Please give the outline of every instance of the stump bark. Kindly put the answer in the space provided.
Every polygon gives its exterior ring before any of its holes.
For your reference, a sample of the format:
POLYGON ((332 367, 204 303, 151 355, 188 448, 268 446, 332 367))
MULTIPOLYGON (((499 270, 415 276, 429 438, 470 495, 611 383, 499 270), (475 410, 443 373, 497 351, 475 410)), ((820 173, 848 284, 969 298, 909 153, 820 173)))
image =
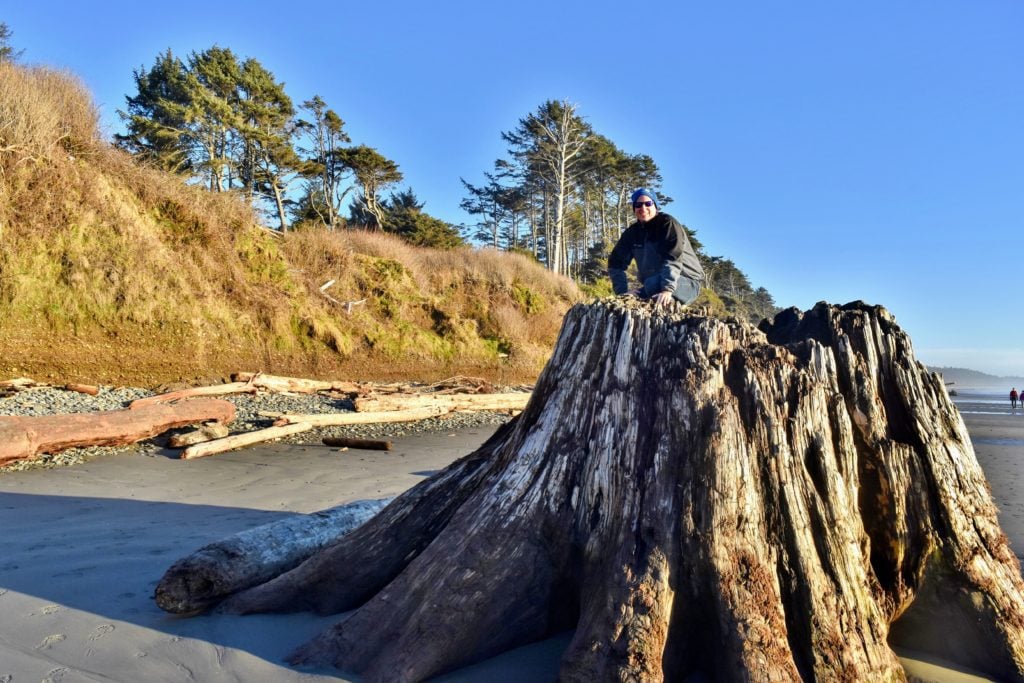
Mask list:
POLYGON ((417 681, 564 630, 575 629, 558 674, 562 681, 680 680, 694 671, 720 681, 813 680, 904 680, 903 670, 889 643, 913 645, 1005 680, 1024 680, 1024 586, 964 425, 941 380, 914 359, 910 340, 885 309, 856 302, 840 307, 823 303, 806 312, 787 310, 759 330, 745 324, 658 310, 643 302, 606 301, 573 307, 527 409, 476 451, 401 496, 372 520, 285 574, 230 597, 220 608, 235 612, 314 610, 321 613, 354 612, 291 655, 294 663, 327 663, 374 681, 417 681))

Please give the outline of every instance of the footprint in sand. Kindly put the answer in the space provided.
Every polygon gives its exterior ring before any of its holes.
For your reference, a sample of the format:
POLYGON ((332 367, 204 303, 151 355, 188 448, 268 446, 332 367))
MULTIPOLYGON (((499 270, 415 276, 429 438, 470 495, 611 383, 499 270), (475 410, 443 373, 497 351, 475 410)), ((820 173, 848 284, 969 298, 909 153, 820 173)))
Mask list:
POLYGON ((89 641, 95 641, 107 635, 115 630, 115 625, 107 623, 109 624, 102 624, 96 627, 93 632, 89 637, 89 641))
MULTIPOLYGON (((89 643, 93 643, 115 630, 115 626, 112 624, 101 624, 95 628, 88 638, 89 643)), ((95 650, 91 645, 86 648, 85 655, 86 657, 90 657, 95 654, 95 650)))
POLYGON ((61 611, 61 606, 54 604, 43 606, 40 611, 36 612, 32 612, 29 616, 46 616, 51 615, 57 613, 61 611))
POLYGON ((67 636, 64 634, 53 634, 45 637, 41 643, 35 647, 35 650, 40 651, 49 649, 53 646, 65 640, 67 636))
POLYGON ((41 683, 58 683, 63 680, 65 674, 69 673, 70 669, 66 667, 59 667, 48 672, 46 678, 42 679, 41 683))

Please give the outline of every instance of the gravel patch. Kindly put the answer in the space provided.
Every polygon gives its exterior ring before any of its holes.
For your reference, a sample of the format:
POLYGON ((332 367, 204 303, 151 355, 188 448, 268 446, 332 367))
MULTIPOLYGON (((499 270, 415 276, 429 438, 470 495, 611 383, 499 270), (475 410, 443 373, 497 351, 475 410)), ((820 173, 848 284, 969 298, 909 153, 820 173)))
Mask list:
MULTIPOLYGON (((155 394, 146 389, 102 386, 96 396, 50 387, 30 388, 0 399, 0 416, 34 416, 73 413, 83 413, 125 409, 132 401, 155 394)), ((476 427, 502 425, 511 418, 506 413, 476 412, 454 413, 413 422, 322 427, 281 439, 276 442, 299 444, 320 444, 323 437, 328 436, 371 439, 383 439, 419 434, 448 432, 476 427)), ((354 412, 352 400, 319 394, 295 394, 259 393, 218 396, 236 405, 236 420, 229 426, 232 434, 253 431, 271 426, 274 418, 264 417, 258 413, 324 414, 354 412)), ((0 468, 0 473, 67 466, 112 453, 135 452, 149 454, 163 451, 170 435, 191 430, 186 428, 166 432, 153 438, 126 446, 76 448, 39 456, 33 460, 19 461, 0 468)))

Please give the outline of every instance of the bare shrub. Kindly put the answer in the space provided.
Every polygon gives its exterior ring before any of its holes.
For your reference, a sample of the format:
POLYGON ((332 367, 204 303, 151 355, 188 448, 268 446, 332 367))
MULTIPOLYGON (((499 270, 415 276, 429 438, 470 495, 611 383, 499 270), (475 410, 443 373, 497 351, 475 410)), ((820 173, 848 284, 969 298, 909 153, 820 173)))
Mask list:
POLYGON ((61 152, 74 156, 94 152, 99 145, 98 124, 99 116, 90 94, 78 78, 69 73, 42 67, 27 67, 0 61, 0 151, 5 157, 5 166, 12 158, 15 163, 28 160, 58 160, 61 152))

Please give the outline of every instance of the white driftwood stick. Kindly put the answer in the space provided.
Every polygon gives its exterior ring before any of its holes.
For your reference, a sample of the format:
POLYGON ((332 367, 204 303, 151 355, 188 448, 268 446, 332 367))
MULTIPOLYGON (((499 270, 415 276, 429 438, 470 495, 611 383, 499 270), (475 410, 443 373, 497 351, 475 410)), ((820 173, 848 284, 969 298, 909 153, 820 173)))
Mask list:
POLYGON ((359 424, 388 423, 414 421, 442 415, 452 411, 442 406, 429 406, 414 409, 379 412, 370 412, 315 414, 288 414, 280 415, 278 421, 274 424, 289 424, 300 423, 320 427, 359 424))
POLYGON ((345 303, 346 311, 349 314, 351 314, 353 306, 365 304, 366 300, 365 298, 360 300, 354 301, 350 301, 345 303))
POLYGON ((320 288, 319 288, 321 292, 325 292, 325 291, 336 283, 336 279, 332 279, 321 285, 320 288))
POLYGON ((504 394, 461 394, 419 395, 409 396, 397 395, 372 398, 356 398, 355 403, 356 410, 360 412, 383 411, 397 411, 429 406, 445 407, 448 411, 523 410, 532 395, 528 393, 506 393, 504 394))
POLYGON ((181 454, 181 459, 193 459, 207 456, 246 446, 303 432, 311 429, 313 425, 306 423, 298 423, 281 426, 277 426, 251 432, 234 435, 188 447, 181 454))

